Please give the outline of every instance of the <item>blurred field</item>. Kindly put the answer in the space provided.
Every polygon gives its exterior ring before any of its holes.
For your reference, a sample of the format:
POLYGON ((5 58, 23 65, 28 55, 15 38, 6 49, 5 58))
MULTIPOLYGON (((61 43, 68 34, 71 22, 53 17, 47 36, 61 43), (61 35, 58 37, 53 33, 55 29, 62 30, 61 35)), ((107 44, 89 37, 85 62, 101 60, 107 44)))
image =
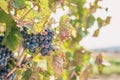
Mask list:
MULTIPOLYGON (((111 65, 109 66, 104 67, 103 73, 104 74, 100 76, 99 74, 98 76, 98 71, 96 66, 92 67, 94 68, 93 74, 94 72, 94 79, 91 80, 120 80, 120 51, 105 51, 105 59, 110 62, 111 65)), ((101 51, 97 52, 93 52, 92 56, 95 57, 99 54, 97 53, 103 52, 101 51)))

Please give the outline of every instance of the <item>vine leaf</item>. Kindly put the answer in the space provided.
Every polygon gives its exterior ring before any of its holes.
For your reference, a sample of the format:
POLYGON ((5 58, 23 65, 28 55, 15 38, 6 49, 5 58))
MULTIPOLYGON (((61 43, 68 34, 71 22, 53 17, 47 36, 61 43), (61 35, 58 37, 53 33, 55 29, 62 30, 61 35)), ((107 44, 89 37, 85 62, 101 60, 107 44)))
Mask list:
POLYGON ((38 55, 34 57, 33 60, 35 62, 40 62, 41 60, 41 59, 40 55, 38 55))
POLYGON ((11 23, 12 25, 13 19, 7 14, 6 13, 4 10, 0 10, 0 22, 3 23, 11 23))
POLYGON ((97 19, 98 27, 101 27, 102 25, 103 20, 99 17, 97 19))
POLYGON ((24 73, 23 71, 22 78, 24 80, 29 80, 29 78, 30 78, 32 74, 32 70, 31 69, 27 69, 24 73))
POLYGON ((53 56, 53 62, 55 75, 58 77, 61 77, 63 70, 63 59, 59 56, 53 56))
POLYGON ((90 77, 92 76, 92 66, 93 65, 90 64, 86 65, 86 66, 83 70, 82 72, 81 70, 80 76, 79 74, 80 80, 86 80, 90 77))
POLYGON ((14 8, 24 8, 25 6, 25 1, 23 0, 14 0, 14 8))
POLYGON ((6 25, 6 31, 4 37, 3 44, 4 44, 10 49, 14 51, 17 47, 18 43, 18 39, 20 38, 20 32, 17 26, 16 25, 16 24, 13 19, 2 10, 1 12, 0 10, 0 22, 7 24, 6 25))
POLYGON ((72 29, 72 31, 71 35, 75 38, 77 37, 77 32, 75 28, 74 27, 70 28, 72 29))
POLYGON ((41 60, 38 64, 37 62, 38 66, 39 67, 43 70, 47 70, 47 60, 41 60))
POLYGON ((104 20, 99 17, 97 19, 99 29, 100 27, 108 25, 110 23, 111 17, 109 16, 104 20))
POLYGON ((95 21, 95 17, 92 15, 91 15, 87 18, 87 22, 88 28, 92 26, 93 25, 95 21))
POLYGON ((95 37, 97 37, 99 35, 100 29, 99 29, 95 30, 95 31, 93 35, 95 37))
POLYGON ((70 38, 71 35, 70 30, 69 28, 65 27, 60 27, 60 31, 59 36, 62 42, 63 41, 67 39, 70 38))
POLYGON ((61 18, 60 23, 60 31, 59 36, 61 40, 62 41, 66 40, 71 37, 72 33, 72 27, 70 23, 70 19, 69 16, 65 15, 64 14, 61 18))
POLYGON ((112 17, 108 16, 105 21, 106 23, 106 25, 110 23, 111 18, 112 17))
POLYGON ((8 48, 12 50, 16 50, 17 46, 19 42, 18 39, 19 41, 19 37, 18 37, 20 33, 18 28, 15 26, 11 27, 12 25, 10 27, 8 24, 6 29, 8 30, 5 32, 5 36, 3 42, 8 48))
POLYGON ((91 14, 96 12, 96 10, 95 6, 94 6, 90 4, 90 8, 89 11, 91 14))
POLYGON ((7 2, 4 0, 0 0, 0 6, 8 15, 8 7, 7 9, 8 5, 7 2))
POLYGON ((40 1, 41 5, 40 6, 42 16, 44 16, 44 15, 49 13, 50 11, 48 7, 49 5, 49 0, 44 0, 40 1))

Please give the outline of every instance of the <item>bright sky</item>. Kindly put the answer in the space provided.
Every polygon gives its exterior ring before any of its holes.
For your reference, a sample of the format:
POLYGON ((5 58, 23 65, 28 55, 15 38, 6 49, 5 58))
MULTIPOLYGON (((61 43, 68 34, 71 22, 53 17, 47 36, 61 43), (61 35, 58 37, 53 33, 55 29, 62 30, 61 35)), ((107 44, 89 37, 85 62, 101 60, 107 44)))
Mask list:
MULTIPOLYGON (((99 15, 103 17, 103 18, 107 15, 111 16, 112 17, 111 19, 111 23, 107 26, 102 28, 98 37, 96 38, 95 38, 91 36, 93 32, 94 28, 90 30, 91 34, 87 36, 82 40, 80 44, 87 48, 91 49, 96 48, 110 47, 113 46, 120 46, 120 9, 119 11, 120 5, 120 0, 102 0, 104 1, 100 2, 100 6, 101 5, 104 7, 108 7, 109 9, 107 13, 103 11, 98 10, 96 14, 95 15, 95 16, 99 16, 99 15)), ((93 26, 97 26, 96 24, 93 26)))

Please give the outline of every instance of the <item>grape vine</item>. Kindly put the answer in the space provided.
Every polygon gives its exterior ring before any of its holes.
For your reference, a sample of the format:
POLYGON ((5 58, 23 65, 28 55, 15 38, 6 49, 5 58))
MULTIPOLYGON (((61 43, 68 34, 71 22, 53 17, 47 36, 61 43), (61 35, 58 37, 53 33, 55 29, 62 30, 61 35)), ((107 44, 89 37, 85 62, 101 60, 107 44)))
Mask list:
POLYGON ((81 75, 83 72, 87 74, 87 72, 83 70, 89 65, 90 56, 90 52, 88 51, 80 45, 80 41, 89 33, 89 29, 93 26, 96 21, 98 25, 98 26, 94 32, 94 36, 97 37, 101 28, 106 25, 110 23, 110 18, 112 17, 107 16, 106 19, 103 19, 99 16, 94 16, 94 14, 97 10, 98 9, 105 9, 97 3, 103 0, 95 0, 88 3, 90 3, 89 7, 86 7, 87 0, 33 0, 1 0, 0 3, 0 57, 0 80, 12 80, 16 79, 21 80, 49 80, 51 76, 55 78, 55 79, 66 80, 73 80, 75 75, 75 77, 79 77, 80 75, 80 80, 84 80, 87 78, 81 79, 85 75, 81 75), (10 60, 15 58, 18 60, 12 60, 16 62, 14 65, 10 60), (24 61, 25 58, 25 61, 23 65, 22 62, 24 61), (4 34, 3 36, 1 35, 4 34), (29 62, 29 67, 28 65, 29 62))

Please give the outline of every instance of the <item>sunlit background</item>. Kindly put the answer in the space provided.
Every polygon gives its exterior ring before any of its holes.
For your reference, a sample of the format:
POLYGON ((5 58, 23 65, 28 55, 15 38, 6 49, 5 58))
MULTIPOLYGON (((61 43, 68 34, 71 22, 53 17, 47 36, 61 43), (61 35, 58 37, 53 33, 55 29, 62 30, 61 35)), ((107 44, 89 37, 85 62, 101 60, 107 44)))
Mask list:
MULTIPOLYGON (((95 15, 95 16, 99 16, 99 15, 103 17, 103 18, 107 15, 111 16, 112 17, 111 19, 111 23, 105 27, 102 28, 100 32, 99 37, 92 37, 93 32, 94 28, 93 28, 89 30, 91 34, 90 34, 84 38, 81 42, 81 46, 82 45, 87 48, 92 49, 100 48, 115 47, 119 47, 120 45, 120 10, 118 9, 120 6, 120 1, 118 0, 104 0, 99 4, 102 5, 105 9, 106 7, 110 8, 108 10, 108 12, 102 11, 103 10, 98 10, 96 14, 95 15)), ((97 24, 93 25, 96 26, 97 26, 97 24)), ((89 0, 87 1, 91 1, 93 0, 89 0)))

